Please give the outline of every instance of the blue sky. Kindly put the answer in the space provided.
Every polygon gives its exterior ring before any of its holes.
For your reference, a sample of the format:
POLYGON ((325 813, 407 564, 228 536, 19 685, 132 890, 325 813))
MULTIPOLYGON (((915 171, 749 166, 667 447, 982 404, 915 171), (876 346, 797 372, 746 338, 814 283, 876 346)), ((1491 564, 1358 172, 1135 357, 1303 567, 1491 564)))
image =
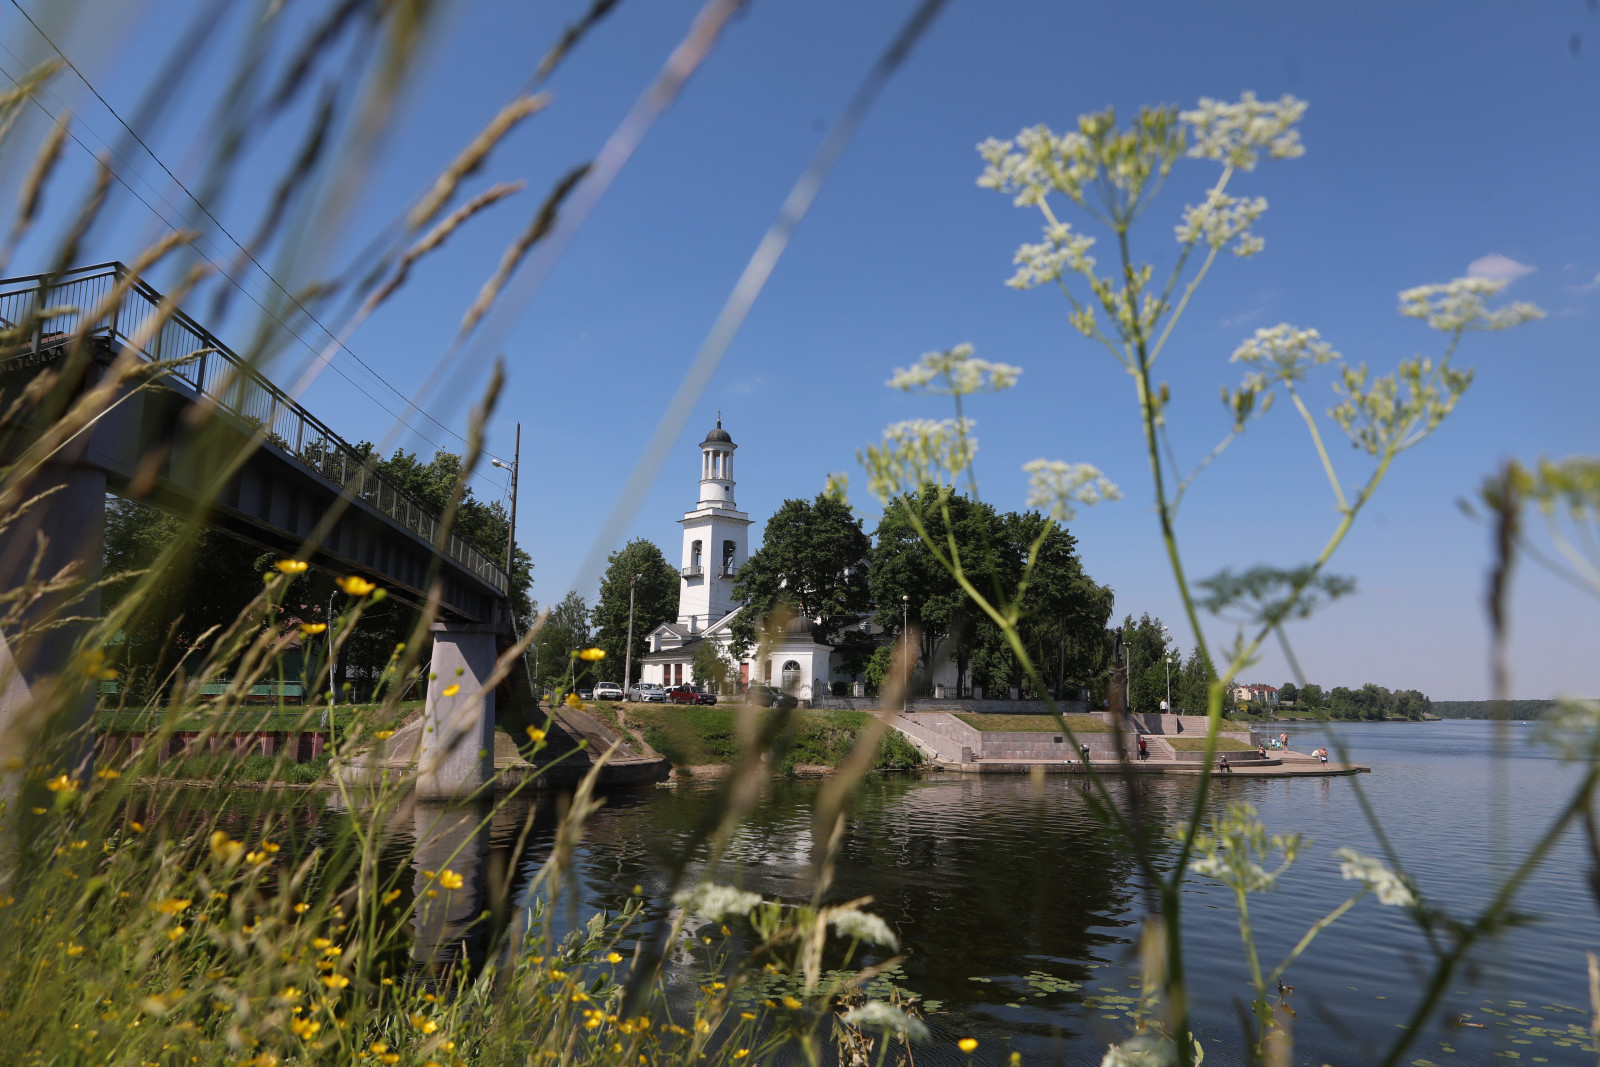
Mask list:
MULTIPOLYGON (((1502 459, 1595 451, 1595 315, 1600 312, 1600 210, 1591 191, 1600 155, 1600 18, 1586 3, 1114 4, 953 3, 861 128, 739 335, 630 526, 676 557, 679 515, 695 500, 699 439, 720 410, 738 446, 739 504, 761 521, 785 498, 813 495, 890 421, 949 412, 882 387, 893 368, 960 341, 1025 370, 1020 388, 976 402, 984 496, 1006 509, 1023 504, 1022 462, 1042 456, 1094 463, 1122 487, 1126 499, 1081 514, 1072 526, 1091 574, 1116 588, 1118 613, 1150 611, 1177 624, 1176 594, 1159 549, 1129 378, 1070 328, 1060 296, 1005 288, 1015 245, 1037 239, 1036 218, 977 186, 976 142, 1041 122, 1061 129, 1086 110, 1289 93, 1308 101, 1304 158, 1264 165, 1233 190, 1269 199, 1260 257, 1219 262, 1163 360, 1178 451, 1197 460, 1227 428, 1216 390, 1240 377, 1227 355, 1255 329, 1282 321, 1318 328, 1339 351, 1384 371, 1411 354, 1438 352, 1438 336, 1394 311, 1399 289, 1459 276, 1487 256, 1515 278, 1506 296, 1540 303, 1550 317, 1509 333, 1470 337, 1459 359, 1477 368, 1476 384, 1436 437, 1402 458, 1333 568, 1358 579, 1359 593, 1290 631, 1312 682, 1421 688, 1436 698, 1475 699, 1487 694, 1483 597, 1489 536, 1456 507, 1502 459)), ((649 136, 501 345, 510 375, 490 446, 508 456, 515 421, 524 424, 519 540, 537 559, 535 596, 551 603, 573 587, 592 597, 597 573, 582 571, 603 522, 744 263, 855 85, 912 5, 754 3, 649 136)), ((349 347, 404 393, 417 387, 446 346, 462 311, 550 183, 600 147, 692 21, 693 2, 624 3, 550 82, 554 104, 516 130, 469 187, 526 177, 530 190, 473 222, 354 337, 349 347)), ((425 70, 338 238, 351 248, 396 214, 519 86, 580 1, 537 4, 459 3, 436 26, 425 70)), ((1313 452, 1286 404, 1258 423, 1197 483, 1179 518, 1190 574, 1311 559, 1337 519, 1313 452)), ((113 105, 128 115, 189 3, 23 2, 113 105)), ((1517 696, 1600 691, 1593 599, 1528 566, 1518 573, 1513 664, 1517 696)), ((248 24, 238 4, 152 147, 176 173, 193 181, 204 146, 194 141, 248 24)), ((211 208, 236 235, 250 231, 295 140, 284 128, 257 149, 244 180, 211 208)), ((392 416, 330 372, 307 394, 308 405, 350 439, 382 437, 392 416)), ((1181 164, 1135 238, 1150 257, 1170 255, 1172 222, 1215 175, 1209 164, 1181 164)), ((163 224, 120 189, 107 223, 93 232, 85 258, 130 258, 163 224)), ((71 107, 91 148, 111 139, 116 121, 68 74, 43 100, 52 111, 71 107)), ((458 431, 487 371, 481 359, 453 374, 428 408, 458 431)), ((0 62, 11 74, 48 51, 13 8, 0 6, 0 62)), ((147 156, 129 155, 129 178, 172 219, 182 198, 147 156)), ((87 153, 71 146, 44 221, 55 225, 87 173, 87 153)), ((10 151, 0 165, 0 196, 13 198, 27 155, 10 151)), ((1272 647, 1246 676, 1278 685, 1290 672, 1272 647)), ((238 298, 222 336, 242 344, 253 322, 238 298)), ((419 418, 409 449, 457 443, 419 418)), ((342 355, 335 361, 394 411, 400 404, 342 355)), ((1368 469, 1348 447, 1335 449, 1348 485, 1368 469)), ((276 273, 303 284, 314 265, 266 260, 276 273)), ((12 271, 32 271, 45 246, 27 242, 12 271)), ((876 515, 858 473, 853 500, 872 525, 876 515)), ((1327 375, 1310 386, 1319 411, 1331 402, 1327 375)), ((34 114, 23 133, 36 144, 44 129, 34 114)))

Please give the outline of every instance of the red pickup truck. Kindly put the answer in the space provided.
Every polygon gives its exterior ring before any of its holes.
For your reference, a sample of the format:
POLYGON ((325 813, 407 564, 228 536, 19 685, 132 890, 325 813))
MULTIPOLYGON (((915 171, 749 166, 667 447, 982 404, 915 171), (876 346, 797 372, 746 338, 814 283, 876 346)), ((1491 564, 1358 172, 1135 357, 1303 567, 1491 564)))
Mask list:
POLYGON ((704 705, 714 705, 718 702, 715 694, 709 692, 696 685, 682 684, 670 687, 666 690, 668 701, 677 704, 704 705))

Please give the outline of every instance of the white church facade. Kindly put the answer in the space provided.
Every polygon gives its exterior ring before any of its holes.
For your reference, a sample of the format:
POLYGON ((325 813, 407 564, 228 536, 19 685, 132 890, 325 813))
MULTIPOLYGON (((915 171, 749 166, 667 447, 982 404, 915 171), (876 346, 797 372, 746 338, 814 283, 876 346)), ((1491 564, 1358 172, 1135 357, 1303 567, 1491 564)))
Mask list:
MULTIPOLYGON (((701 458, 697 505, 678 520, 682 528, 679 615, 674 621, 659 625, 648 634, 648 649, 640 664, 638 681, 666 686, 696 683, 692 661, 704 642, 715 642, 727 662, 733 663, 738 690, 755 683, 779 687, 804 700, 825 696, 835 683, 854 681, 831 646, 815 641, 810 620, 799 616, 788 621, 781 632, 737 659, 732 653, 732 623, 743 608, 733 597, 734 576, 749 556, 748 531, 753 521, 735 504, 733 468, 736 446, 718 416, 717 425, 700 444, 701 458)), ((940 656, 931 680, 955 689, 955 665, 940 656)), ((880 641, 893 640, 865 619, 855 625, 880 641)))

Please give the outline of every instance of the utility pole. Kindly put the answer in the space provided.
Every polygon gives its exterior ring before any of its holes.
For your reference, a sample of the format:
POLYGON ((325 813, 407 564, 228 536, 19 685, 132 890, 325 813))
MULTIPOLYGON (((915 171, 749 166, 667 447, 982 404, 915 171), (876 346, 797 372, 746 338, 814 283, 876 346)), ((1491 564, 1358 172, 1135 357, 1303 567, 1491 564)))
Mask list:
POLYGON ((1123 647, 1124 655, 1124 676, 1125 688, 1124 713, 1131 712, 1131 649, 1124 631, 1123 647))
POLYGON ((636 573, 630 580, 630 602, 627 635, 627 642, 625 648, 625 670, 623 682, 624 701, 628 700, 628 693, 631 683, 631 656, 636 582, 641 575, 636 573))
MULTIPOLYGON (((509 519, 505 559, 505 569, 507 580, 507 606, 511 619, 513 632, 520 640, 521 636, 520 624, 515 615, 513 595, 513 571, 515 559, 515 531, 517 512, 518 478, 520 466, 520 421, 516 426, 513 462, 509 467, 497 459, 490 459, 493 466, 509 470, 511 475, 509 519)), ((530 692, 537 704, 540 696, 535 676, 537 672, 538 652, 535 648, 535 667, 530 672, 525 649, 521 657, 528 679, 530 692)))
POLYGON ((511 475, 510 496, 510 511, 506 552, 506 570, 508 582, 508 599, 511 592, 510 585, 514 560, 515 529, 517 510, 518 476, 520 464, 520 421, 516 426, 513 463, 509 467, 498 460, 491 460, 492 465, 509 470, 511 475))

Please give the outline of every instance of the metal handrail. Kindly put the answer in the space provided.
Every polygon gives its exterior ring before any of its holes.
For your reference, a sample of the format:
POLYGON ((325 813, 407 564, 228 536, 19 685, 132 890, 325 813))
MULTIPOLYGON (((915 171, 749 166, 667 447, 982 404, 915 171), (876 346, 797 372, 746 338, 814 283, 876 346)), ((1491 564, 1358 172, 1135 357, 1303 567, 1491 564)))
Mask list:
POLYGON ((0 280, 0 328, 15 329, 27 324, 27 342, 36 346, 48 336, 82 334, 108 337, 151 361, 196 357, 176 365, 171 374, 233 416, 264 432, 266 439, 301 465, 337 485, 350 499, 359 499, 443 551, 450 558, 504 595, 510 584, 502 566, 452 531, 445 545, 438 546, 439 518, 376 469, 380 457, 353 447, 193 319, 175 308, 158 329, 154 323, 165 297, 143 282, 135 279, 123 300, 86 325, 83 318, 97 310, 129 271, 120 261, 71 269, 58 275, 34 275, 0 280), (141 345, 133 345, 149 323, 151 331, 141 345))

